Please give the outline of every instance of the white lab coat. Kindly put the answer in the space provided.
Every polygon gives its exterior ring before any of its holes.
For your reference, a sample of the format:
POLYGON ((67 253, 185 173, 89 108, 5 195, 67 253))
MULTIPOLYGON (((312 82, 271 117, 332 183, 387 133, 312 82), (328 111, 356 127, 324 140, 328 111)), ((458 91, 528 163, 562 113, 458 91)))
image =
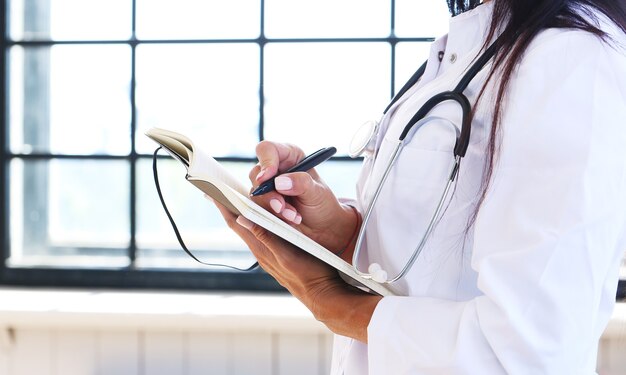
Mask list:
MULTIPOLYGON (((336 335, 332 368, 332 374, 595 374, 598 341, 614 306, 620 261, 626 246, 626 52, 609 46, 588 33, 571 30, 545 30, 533 41, 512 79, 501 123, 500 149, 490 188, 473 227, 465 231, 482 179, 486 142, 488 138, 494 91, 490 87, 476 113, 468 152, 463 161, 454 196, 428 244, 408 275, 394 287, 408 297, 385 297, 376 308, 368 328, 369 345, 336 335)), ((364 270, 370 262, 378 262, 392 274, 398 271, 414 248, 432 214, 450 170, 454 134, 438 120, 420 130, 404 150, 381 195, 367 230, 365 253, 359 263, 364 270)), ((412 115, 432 95, 453 88, 481 47, 492 15, 490 2, 451 20, 449 35, 434 41, 425 77, 390 110, 382 122, 377 159, 366 161, 357 188, 359 210, 364 212, 389 158, 392 145, 412 115), (438 51, 446 51, 440 64, 438 51)), ((460 122, 460 111, 456 104, 446 103, 436 107, 432 114, 460 122)), ((486 77, 489 66, 474 79, 465 92, 472 104, 486 77)), ((603 27, 625 48, 626 38, 606 22, 603 27)))

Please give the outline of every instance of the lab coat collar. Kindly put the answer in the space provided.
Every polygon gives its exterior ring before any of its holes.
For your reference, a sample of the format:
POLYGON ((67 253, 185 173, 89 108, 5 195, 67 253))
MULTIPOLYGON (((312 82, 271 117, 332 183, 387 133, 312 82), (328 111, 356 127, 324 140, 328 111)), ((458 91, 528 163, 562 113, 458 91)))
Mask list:
POLYGON ((475 53, 475 49, 478 44, 484 43, 488 31, 492 16, 493 6, 492 1, 479 6, 472 10, 451 18, 449 25, 449 33, 445 39, 445 53, 442 62, 442 66, 444 69, 449 66, 466 57, 471 53, 475 53))

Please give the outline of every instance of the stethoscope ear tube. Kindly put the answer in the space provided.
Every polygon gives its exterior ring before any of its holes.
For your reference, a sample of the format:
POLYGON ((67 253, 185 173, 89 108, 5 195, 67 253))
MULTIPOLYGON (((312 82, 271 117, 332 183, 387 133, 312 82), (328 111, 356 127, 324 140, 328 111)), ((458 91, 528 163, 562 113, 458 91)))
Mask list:
POLYGON ((471 106, 466 96, 461 93, 453 91, 445 91, 434 96, 427 101, 409 121, 403 130, 399 138, 400 141, 404 141, 406 137, 415 124, 425 118, 426 115, 436 106, 446 101, 450 100, 456 102, 461 106, 462 114, 462 124, 460 133, 456 140, 454 151, 454 156, 464 157, 468 147, 471 133, 471 106))
POLYGON ((385 115, 391 107, 413 86, 418 82, 425 72, 427 65, 427 60, 420 67, 410 78, 400 90, 393 98, 383 112, 385 115))
POLYGON ((460 157, 464 157, 468 148, 469 144, 471 129, 471 120, 472 114, 471 105, 468 99, 464 94, 457 92, 452 92, 453 96, 455 96, 455 100, 459 103, 462 108, 462 120, 461 133, 457 140, 454 150, 454 155, 460 157))

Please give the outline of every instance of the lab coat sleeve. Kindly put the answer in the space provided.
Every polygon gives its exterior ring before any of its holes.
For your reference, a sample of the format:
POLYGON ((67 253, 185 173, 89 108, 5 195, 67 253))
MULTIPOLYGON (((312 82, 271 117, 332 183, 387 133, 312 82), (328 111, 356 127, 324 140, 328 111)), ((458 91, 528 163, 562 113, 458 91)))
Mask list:
POLYGON ((478 274, 478 287, 482 295, 465 302, 421 297, 386 297, 378 304, 368 328, 369 374, 574 374, 595 372, 595 345, 610 315, 623 245, 626 205, 626 63, 624 54, 589 34, 579 31, 550 31, 541 34, 531 45, 513 78, 502 120, 500 150, 491 186, 474 225, 471 266, 478 274))

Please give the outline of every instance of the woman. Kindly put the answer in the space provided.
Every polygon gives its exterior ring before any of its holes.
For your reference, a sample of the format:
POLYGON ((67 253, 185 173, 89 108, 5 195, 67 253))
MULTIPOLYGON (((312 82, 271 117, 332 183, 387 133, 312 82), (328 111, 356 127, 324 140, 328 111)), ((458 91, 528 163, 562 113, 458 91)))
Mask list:
MULTIPOLYGON (((409 119, 431 96, 454 87, 474 60, 497 39, 498 53, 475 77, 464 92, 473 106, 471 139, 453 193, 415 265, 396 285, 407 297, 379 297, 348 286, 331 269, 242 218, 220 208, 229 225, 247 242, 262 267, 312 311, 313 315, 336 334, 332 373, 337 374, 595 374, 598 340, 607 323, 614 303, 620 260, 626 248, 626 70, 626 9, 624 0, 493 0, 489 2, 448 0, 453 16, 448 35, 435 41, 423 77, 394 104, 381 121, 375 158, 365 159, 354 209, 336 198, 315 172, 287 174, 276 179, 276 192, 259 197, 257 201, 317 241, 351 262, 361 217, 389 159, 392 145, 409 119)), ((446 179, 455 138, 446 123, 460 124, 460 112, 453 102, 436 106, 428 116, 438 117, 415 133, 391 172, 367 227, 363 266, 374 261, 396 271, 401 268, 425 229, 446 179)), ((262 142, 257 147, 259 163, 249 174, 255 186, 288 168, 304 156, 301 150, 291 145, 262 142)))

